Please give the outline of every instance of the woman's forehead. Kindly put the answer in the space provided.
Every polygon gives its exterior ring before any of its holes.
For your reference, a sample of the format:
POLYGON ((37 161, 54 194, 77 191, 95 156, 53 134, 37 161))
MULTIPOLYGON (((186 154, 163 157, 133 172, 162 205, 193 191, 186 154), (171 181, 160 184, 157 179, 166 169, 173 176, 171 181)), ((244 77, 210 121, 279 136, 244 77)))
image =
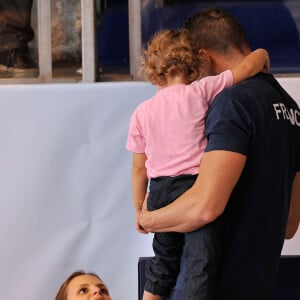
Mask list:
POLYGON ((74 278, 70 281, 69 286, 75 286, 87 284, 88 285, 94 285, 103 284, 103 282, 97 277, 93 275, 85 274, 83 275, 81 275, 74 278))

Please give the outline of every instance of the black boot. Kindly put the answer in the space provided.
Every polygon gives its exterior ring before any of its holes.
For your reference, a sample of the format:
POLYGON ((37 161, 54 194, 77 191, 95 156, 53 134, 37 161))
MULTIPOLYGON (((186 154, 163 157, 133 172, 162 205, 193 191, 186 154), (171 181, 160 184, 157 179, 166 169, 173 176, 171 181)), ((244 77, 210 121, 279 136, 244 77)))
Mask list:
POLYGON ((34 77, 38 76, 38 69, 36 65, 30 56, 28 47, 22 47, 24 48, 11 49, 0 52, 0 71, 9 73, 9 75, 17 77, 34 77))

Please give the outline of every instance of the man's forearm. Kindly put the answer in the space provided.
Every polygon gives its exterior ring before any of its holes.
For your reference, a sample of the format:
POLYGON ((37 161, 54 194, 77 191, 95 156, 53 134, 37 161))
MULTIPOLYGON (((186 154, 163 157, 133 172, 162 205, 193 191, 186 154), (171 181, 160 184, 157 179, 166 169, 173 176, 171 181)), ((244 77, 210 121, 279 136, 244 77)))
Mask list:
POLYGON ((197 193, 196 188, 191 188, 174 202, 163 208, 153 211, 144 210, 140 217, 140 223, 143 228, 149 232, 169 232, 173 231, 180 232, 189 232, 197 229, 203 226, 212 221, 215 217, 215 215, 212 215, 208 208, 204 209, 205 205, 206 206, 204 202, 197 201, 199 196, 202 194, 197 193))
POLYGON ((300 218, 300 172, 298 172, 295 177, 294 180, 292 190, 290 208, 286 231, 286 239, 291 239, 295 234, 296 233, 299 226, 300 218))
POLYGON ((176 200, 167 206, 158 210, 149 212, 145 210, 141 215, 140 220, 140 224, 147 232, 168 232, 172 231, 181 232, 189 232, 197 229, 216 219, 224 210, 229 199, 231 193, 243 169, 246 159, 244 155, 228 151, 217 150, 205 153, 202 158, 199 174, 193 186, 176 200))

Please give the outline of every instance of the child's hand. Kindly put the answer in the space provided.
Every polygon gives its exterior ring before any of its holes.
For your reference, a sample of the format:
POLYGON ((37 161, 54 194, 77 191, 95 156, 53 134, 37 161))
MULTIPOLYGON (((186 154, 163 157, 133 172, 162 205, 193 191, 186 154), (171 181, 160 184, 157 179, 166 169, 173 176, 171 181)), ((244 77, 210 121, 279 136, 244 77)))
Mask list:
POLYGON ((262 48, 258 48, 260 49, 257 49, 253 52, 260 52, 262 56, 266 58, 265 59, 264 65, 261 71, 261 72, 268 73, 270 70, 270 59, 269 54, 267 50, 262 48))
POLYGON ((268 56, 262 70, 262 72, 267 73, 271 72, 270 71, 270 60, 269 56, 268 56))

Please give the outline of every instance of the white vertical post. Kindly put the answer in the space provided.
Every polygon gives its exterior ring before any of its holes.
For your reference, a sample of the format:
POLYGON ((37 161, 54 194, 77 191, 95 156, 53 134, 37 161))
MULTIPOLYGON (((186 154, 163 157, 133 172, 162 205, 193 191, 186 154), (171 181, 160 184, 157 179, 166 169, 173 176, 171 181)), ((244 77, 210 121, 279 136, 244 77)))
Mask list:
POLYGON ((129 22, 129 42, 130 64, 130 73, 133 77, 133 79, 138 79, 138 74, 139 62, 142 46, 141 20, 141 0, 128 0, 129 22))
POLYGON ((37 0, 38 32, 38 52, 39 72, 39 76, 42 81, 51 81, 52 77, 52 62, 51 39, 51 9, 50 0, 37 0))
POLYGON ((94 0, 81 0, 81 6, 82 28, 82 34, 81 32, 82 40, 82 82, 96 82, 96 70, 97 60, 96 56, 95 33, 95 7, 94 0))

